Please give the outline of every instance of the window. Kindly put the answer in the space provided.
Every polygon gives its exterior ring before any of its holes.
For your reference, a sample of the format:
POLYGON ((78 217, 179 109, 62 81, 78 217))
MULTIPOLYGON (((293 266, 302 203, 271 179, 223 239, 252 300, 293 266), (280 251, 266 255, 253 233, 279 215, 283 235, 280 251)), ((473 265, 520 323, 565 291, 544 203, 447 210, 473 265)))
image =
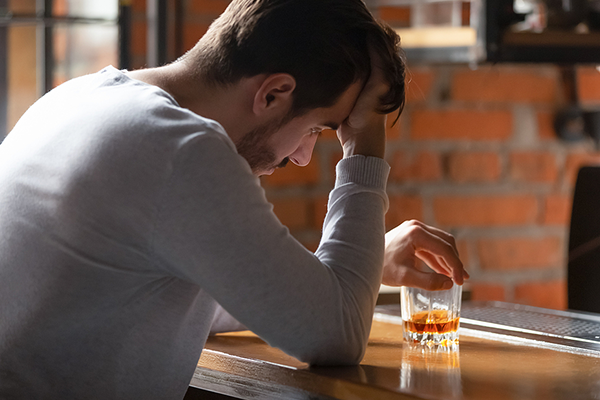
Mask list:
POLYGON ((119 2, 115 0, 0 0, 0 138, 5 137, 20 117, 36 99, 59 84, 74 77, 97 71, 110 64, 119 66, 119 35, 118 18, 119 2))

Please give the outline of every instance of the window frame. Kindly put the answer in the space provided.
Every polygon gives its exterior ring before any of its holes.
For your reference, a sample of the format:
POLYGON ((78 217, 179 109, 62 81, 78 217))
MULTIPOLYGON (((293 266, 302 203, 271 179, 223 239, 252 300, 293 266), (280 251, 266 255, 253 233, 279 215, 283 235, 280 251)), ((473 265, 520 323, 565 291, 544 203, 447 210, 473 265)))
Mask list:
POLYGON ((9 8, 9 0, 0 0, 0 140, 4 139, 8 133, 8 59, 9 55, 8 44, 8 30, 11 26, 22 25, 34 25, 36 29, 36 61, 38 97, 42 96, 53 88, 53 79, 55 67, 54 50, 54 26, 59 25, 89 24, 94 25, 114 25, 118 27, 118 50, 119 68, 124 69, 130 68, 131 52, 131 0, 117 0, 119 5, 118 17, 115 19, 66 16, 56 16, 53 12, 53 6, 54 0, 36 0, 35 14, 12 13, 9 8))

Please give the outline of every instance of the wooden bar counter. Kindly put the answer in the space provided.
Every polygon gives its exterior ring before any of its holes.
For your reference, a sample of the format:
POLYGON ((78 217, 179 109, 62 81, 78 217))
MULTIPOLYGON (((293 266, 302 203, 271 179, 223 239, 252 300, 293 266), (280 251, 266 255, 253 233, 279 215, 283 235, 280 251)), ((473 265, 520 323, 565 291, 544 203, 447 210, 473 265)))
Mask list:
MULTIPOLYGON (((370 400, 405 399, 539 399, 549 400, 600 399, 600 342, 596 345, 600 330, 591 339, 565 338, 555 334, 536 336, 536 331, 526 328, 504 330, 502 325, 486 321, 480 322, 461 317, 460 344, 454 349, 410 345, 402 341, 402 326, 394 316, 387 318, 385 314, 376 314, 366 354, 360 365, 349 367, 311 367, 266 344, 250 332, 223 334, 209 338, 190 386, 245 399, 366 399, 370 400)), ((580 331, 583 325, 577 325, 577 313, 564 313, 559 315, 548 314, 549 317, 560 318, 553 326, 566 322, 580 331)), ((505 314, 516 321, 537 310, 521 310, 521 314, 511 314, 504 309, 505 314)), ((600 317, 581 315, 594 331, 596 322, 600 327, 600 317)), ((486 305, 478 309, 484 314, 487 309, 495 311, 495 305, 486 305)), ((541 309, 541 317, 547 316, 541 309)))

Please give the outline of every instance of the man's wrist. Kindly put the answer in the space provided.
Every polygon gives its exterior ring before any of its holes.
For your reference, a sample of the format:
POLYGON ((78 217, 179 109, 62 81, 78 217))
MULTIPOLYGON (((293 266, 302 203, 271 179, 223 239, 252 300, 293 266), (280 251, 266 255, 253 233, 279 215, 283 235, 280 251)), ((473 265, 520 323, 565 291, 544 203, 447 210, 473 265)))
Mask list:
POLYGON ((385 152, 385 141, 383 141, 383 144, 364 143, 348 142, 344 144, 343 149, 344 159, 355 155, 362 155, 368 157, 373 157, 384 158, 385 152))
POLYGON ((372 121, 363 128, 365 130, 360 130, 345 140, 342 147, 345 158, 355 155, 361 155, 369 157, 373 157, 384 158, 386 141, 385 134, 385 116, 377 115, 372 121))

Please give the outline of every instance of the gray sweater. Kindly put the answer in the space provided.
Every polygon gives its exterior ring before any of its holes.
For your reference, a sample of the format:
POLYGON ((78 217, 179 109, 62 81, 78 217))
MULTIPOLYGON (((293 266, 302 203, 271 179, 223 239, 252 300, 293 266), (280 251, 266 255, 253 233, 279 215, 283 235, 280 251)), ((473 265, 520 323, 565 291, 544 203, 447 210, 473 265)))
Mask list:
POLYGON ((314 254, 303 247, 276 218, 257 179, 220 125, 180 107, 166 91, 130 78, 110 66, 96 74, 74 79, 53 90, 30 108, 0 147, 0 399, 174 399, 183 398, 220 303, 234 318, 268 342, 303 361, 320 364, 348 364, 360 362, 365 349, 381 275, 384 241, 385 185, 389 168, 383 159, 355 156, 342 160, 337 167, 337 179, 330 197, 321 243, 314 254))

